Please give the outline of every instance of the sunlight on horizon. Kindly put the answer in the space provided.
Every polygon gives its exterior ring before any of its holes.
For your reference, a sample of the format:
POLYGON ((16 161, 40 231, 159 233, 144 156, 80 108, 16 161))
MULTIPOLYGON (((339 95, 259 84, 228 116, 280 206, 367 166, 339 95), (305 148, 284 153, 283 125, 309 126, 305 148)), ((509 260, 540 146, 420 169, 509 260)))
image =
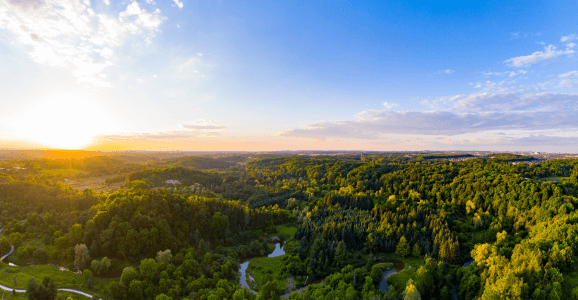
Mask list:
POLYGON ((110 119, 110 113, 107 113, 99 102, 88 99, 83 99, 82 96, 66 92, 58 92, 50 95, 46 98, 36 102, 21 113, 17 115, 17 119, 13 124, 14 130, 20 136, 49 148, 65 149, 69 149, 73 150, 82 149, 90 144, 93 140, 95 135, 102 134, 114 130, 115 124, 110 119))

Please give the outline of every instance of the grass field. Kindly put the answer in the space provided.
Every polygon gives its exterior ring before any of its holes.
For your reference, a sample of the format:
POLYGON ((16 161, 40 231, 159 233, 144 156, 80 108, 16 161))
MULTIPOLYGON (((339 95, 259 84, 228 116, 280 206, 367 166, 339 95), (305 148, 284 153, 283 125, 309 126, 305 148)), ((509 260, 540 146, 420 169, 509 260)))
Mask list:
POLYGON ((84 172, 81 171, 76 169, 50 169, 52 170, 46 169, 42 169, 44 170, 40 170, 41 174, 46 176, 53 177, 59 177, 61 176, 66 178, 67 176, 70 177, 75 177, 84 173, 84 172))
POLYGON ((297 227, 293 226, 282 225, 278 225, 277 227, 276 225, 277 230, 288 239, 292 239, 294 237, 297 230, 297 227))
MULTIPOLYGON (((257 291, 259 291, 259 284, 265 274, 269 274, 274 277, 274 274, 276 270, 280 269, 283 263, 283 256, 279 256, 270 258, 266 257, 251 259, 248 267, 246 273, 251 275, 255 279, 256 285, 252 285, 252 288, 257 291)), ((282 289, 285 289, 286 280, 282 279, 283 280, 279 280, 280 288, 282 284, 282 289)))
POLYGON ((404 262, 405 266, 405 270, 401 272, 392 275, 387 278, 387 283, 392 286, 395 286, 396 290, 404 290, 407 282, 410 279, 415 279, 416 274, 417 270, 424 262, 424 256, 416 257, 410 256, 403 258, 396 254, 384 254, 379 256, 386 258, 391 258, 400 260, 404 262), (411 268, 408 267, 411 266, 411 268))
POLYGON ((563 179, 566 179, 570 177, 544 177, 546 178, 541 178, 538 180, 543 181, 557 181, 558 183, 562 182, 563 179))
POLYGON ((274 251, 275 249, 275 247, 276 243, 269 243, 267 244, 269 252, 267 253, 270 253, 274 251))
MULTIPOLYGON (((2 263, 0 266, 0 284, 10 287, 20 289, 26 289, 28 281, 33 278, 37 283, 41 283, 44 277, 49 277, 54 280, 55 285, 59 288, 70 288, 93 294, 95 292, 90 290, 86 287, 86 281, 82 275, 69 271, 62 271, 57 267, 50 265, 26 266, 9 266, 2 263), (18 279, 14 285, 14 278, 18 279)), ((96 277, 92 279, 95 287, 103 286, 116 279, 110 279, 96 278, 96 277)))

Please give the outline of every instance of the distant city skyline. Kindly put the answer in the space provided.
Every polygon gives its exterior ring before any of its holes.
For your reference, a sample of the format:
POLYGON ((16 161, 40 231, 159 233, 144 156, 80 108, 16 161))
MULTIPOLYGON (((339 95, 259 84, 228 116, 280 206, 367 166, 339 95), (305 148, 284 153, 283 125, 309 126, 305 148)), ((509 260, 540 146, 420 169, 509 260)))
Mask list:
POLYGON ((498 2, 447 2, 377 3, 368 1, 350 2, 304 2, 291 3, 266 1, 234 2, 192 1, 36 0, 0 0, 0 149, 38 149, 42 148, 98 150, 201 151, 355 150, 380 151, 474 151, 524 151, 578 153, 578 27, 571 12, 578 9, 576 1, 502 3, 498 2))

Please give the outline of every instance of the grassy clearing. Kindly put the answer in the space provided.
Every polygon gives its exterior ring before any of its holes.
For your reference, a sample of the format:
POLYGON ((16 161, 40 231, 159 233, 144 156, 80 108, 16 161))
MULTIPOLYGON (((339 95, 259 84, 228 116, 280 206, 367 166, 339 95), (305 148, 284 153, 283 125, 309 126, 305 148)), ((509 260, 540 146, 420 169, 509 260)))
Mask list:
POLYGON ((399 290, 404 290, 409 279, 415 280, 417 268, 412 268, 392 275, 387 278, 387 283, 391 286, 395 286, 396 290, 401 291, 399 290))
POLYGON ((267 244, 269 252, 267 253, 270 253, 274 251, 276 247, 276 245, 275 247, 276 243, 269 243, 267 244))
POLYGON ((405 270, 401 272, 392 275, 387 278, 387 283, 392 286, 395 286, 396 290, 401 290, 405 289, 406 284, 409 279, 415 279, 416 274, 417 270, 424 262, 424 256, 416 257, 410 256, 403 258, 396 254, 392 253, 386 253, 388 254, 375 255, 377 256, 381 256, 384 258, 388 258, 397 259, 403 261, 405 265, 405 270), (411 268, 408 267, 411 266, 411 268))
MULTIPOLYGON (((50 265, 26 266, 9 266, 5 264, 0 264, 0 284, 10 287, 15 287, 18 289, 26 289, 28 281, 33 278, 39 283, 43 280, 44 277, 49 277, 54 280, 55 285, 59 288, 70 288, 93 294, 94 291, 89 290, 86 285, 86 280, 82 275, 69 271, 61 271, 58 267, 50 265), (16 286, 15 283, 14 278, 16 278, 16 286)), ((107 279, 94 277, 92 280, 95 287, 103 286, 116 279, 107 279)))
MULTIPOLYGON (((259 284, 265 274, 269 274, 274 277, 275 272, 280 269, 283 263, 283 256, 280 256, 271 258, 266 257, 251 259, 248 267, 246 273, 250 275, 255 279, 255 283, 248 283, 254 290, 259 291, 260 287, 259 284)), ((280 279, 279 282, 281 288, 285 290, 286 283, 286 279, 280 279)))
POLYGON ((44 170, 40 170, 41 174, 50 177, 75 177, 85 172, 83 172, 77 169, 52 169, 50 170, 46 169, 42 169, 44 170))
POLYGON ((279 225, 275 227, 277 228, 277 230, 288 239, 292 239, 294 237, 297 230, 297 227, 295 226, 279 225))
POLYGON ((560 183, 564 179, 570 178, 568 177, 544 177, 546 178, 541 178, 538 180, 545 181, 556 181, 560 183))
POLYGON ((387 268, 389 268, 393 266, 393 263, 383 262, 382 263, 378 263, 374 265, 382 265, 386 267, 387 268))

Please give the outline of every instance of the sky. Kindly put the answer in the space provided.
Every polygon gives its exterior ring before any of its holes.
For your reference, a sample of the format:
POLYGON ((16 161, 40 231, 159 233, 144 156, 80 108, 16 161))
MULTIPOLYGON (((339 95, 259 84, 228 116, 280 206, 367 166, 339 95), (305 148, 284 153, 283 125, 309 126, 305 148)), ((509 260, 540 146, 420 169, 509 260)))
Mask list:
POLYGON ((281 150, 356 150, 391 151, 438 150, 532 151, 578 153, 578 24, 575 19, 578 1, 393 1, 260 1, 148 0, 126 1, 104 0, 0 0, 0 149, 50 148, 100 150, 262 151, 281 150))

